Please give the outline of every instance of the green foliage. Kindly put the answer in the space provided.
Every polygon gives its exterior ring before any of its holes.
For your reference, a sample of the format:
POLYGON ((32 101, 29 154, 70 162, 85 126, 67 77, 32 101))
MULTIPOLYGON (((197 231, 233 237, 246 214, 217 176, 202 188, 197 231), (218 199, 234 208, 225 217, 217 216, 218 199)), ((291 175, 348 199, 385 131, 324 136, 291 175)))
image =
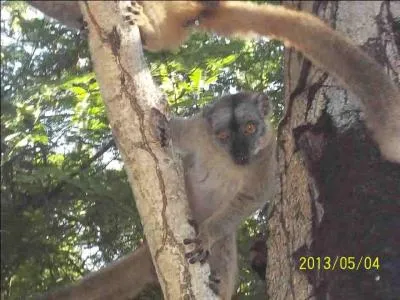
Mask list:
MULTIPOLYGON (((2 2, 1 53, 2 80, 1 91, 1 196, 2 211, 1 234, 1 281, 2 299, 21 299, 73 281, 131 251, 142 239, 142 230, 130 188, 112 137, 97 83, 92 70, 86 42, 75 32, 41 17, 32 16, 33 11, 22 2, 9 1, 2 2)), ((203 105, 225 93, 243 90, 254 90, 267 92, 276 107, 276 120, 282 108, 279 104, 282 97, 282 45, 264 39, 253 41, 232 40, 204 34, 196 34, 176 53, 146 53, 154 79, 160 84, 175 114, 192 115, 203 105)), ((254 299, 262 297, 263 285, 249 269, 247 256, 251 241, 258 232, 263 232, 264 219, 259 216, 245 222, 239 232, 240 273, 241 283, 239 290, 241 296, 254 299)))
POLYGON ((282 107, 278 105, 282 99, 282 46, 277 42, 264 39, 246 42, 237 40, 232 40, 204 34, 195 34, 184 47, 174 54, 163 53, 159 54, 150 54, 152 59, 151 68, 154 77, 168 97, 169 102, 174 112, 178 114, 191 115, 206 103, 224 94, 241 90, 248 90, 264 92, 268 94, 276 109, 276 119, 280 118, 282 107))

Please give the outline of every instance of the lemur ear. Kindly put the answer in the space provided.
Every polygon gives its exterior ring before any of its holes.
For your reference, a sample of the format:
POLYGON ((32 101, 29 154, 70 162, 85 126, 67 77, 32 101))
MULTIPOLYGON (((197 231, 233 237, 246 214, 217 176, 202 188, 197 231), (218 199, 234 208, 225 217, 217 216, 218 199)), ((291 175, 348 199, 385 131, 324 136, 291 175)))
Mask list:
POLYGON ((210 126, 211 128, 212 126, 212 114, 214 110, 214 107, 209 105, 205 105, 207 106, 203 107, 202 112, 203 116, 207 121, 207 122, 210 126))
POLYGON ((257 106, 262 115, 266 116, 267 115, 271 112, 271 108, 269 99, 267 95, 263 93, 256 93, 252 96, 252 100, 257 106))

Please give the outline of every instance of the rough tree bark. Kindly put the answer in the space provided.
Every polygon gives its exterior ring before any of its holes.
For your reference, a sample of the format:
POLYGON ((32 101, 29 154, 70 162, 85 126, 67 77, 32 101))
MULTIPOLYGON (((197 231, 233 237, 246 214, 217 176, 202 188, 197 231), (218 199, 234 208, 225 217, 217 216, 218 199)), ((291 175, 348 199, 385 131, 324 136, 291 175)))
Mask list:
MULTIPOLYGON (((269 299, 309 299, 308 297, 320 299, 395 299, 400 293, 400 231, 400 166, 384 161, 361 121, 362 117, 356 97, 342 88, 327 74, 315 68, 300 54, 291 49, 286 49, 285 60, 285 89, 286 113, 279 129, 279 162, 281 177, 281 191, 271 208, 272 215, 269 224, 268 257, 266 280, 269 299), (323 260, 318 264, 318 258, 331 257, 331 266, 323 270, 323 260), (379 269, 368 265, 368 257, 379 259, 379 269), (302 260, 310 256, 305 265, 306 270, 299 270, 302 260), (351 256, 355 257, 356 270, 352 270, 351 256), (334 267, 335 259, 340 256, 344 258, 334 267)), ((399 51, 399 34, 393 21, 400 16, 400 3, 383 1, 364 2, 342 1, 297 1, 297 8, 317 14, 338 30, 352 39, 373 57, 382 64, 395 82, 399 83, 400 66, 399 51)))
POLYGON ((149 129, 149 115, 151 107, 156 107, 165 112, 165 101, 152 79, 144 59, 138 29, 123 23, 121 11, 128 3, 114 1, 94 2, 89 1, 80 3, 81 10, 88 25, 90 50, 95 72, 105 104, 112 131, 122 156, 129 181, 134 191, 136 202, 158 277, 165 299, 217 299, 205 284, 208 280, 209 268, 207 264, 189 266, 184 257, 185 250, 181 241, 186 237, 195 235, 193 230, 187 223, 188 210, 180 162, 174 161, 160 148, 159 144, 152 136, 149 129))

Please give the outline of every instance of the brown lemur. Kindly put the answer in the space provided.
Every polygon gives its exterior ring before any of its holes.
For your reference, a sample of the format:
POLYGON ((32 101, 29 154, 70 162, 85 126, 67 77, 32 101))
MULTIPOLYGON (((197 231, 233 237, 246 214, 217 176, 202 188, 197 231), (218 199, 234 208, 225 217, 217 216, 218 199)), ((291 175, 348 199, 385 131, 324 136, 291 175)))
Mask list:
MULTIPOLYGON (((351 41, 328 26, 317 17, 305 12, 298 11, 275 5, 253 3, 246 1, 131 1, 132 5, 128 9, 124 17, 128 22, 138 25, 145 48, 151 51, 156 51, 176 48, 187 38, 193 28, 226 36, 250 37, 255 35, 268 36, 282 41, 288 46, 292 46, 303 54, 314 63, 334 76, 341 84, 360 98, 365 114, 366 123, 385 158, 392 161, 400 162, 400 89, 388 76, 378 64, 351 41)), ((78 3, 73 1, 29 1, 31 5, 38 8, 51 17, 78 28, 81 24, 82 16, 79 11, 78 3)))
POLYGON ((236 238, 236 230, 243 219, 263 206, 274 193, 277 186, 275 171, 276 167, 275 151, 276 137, 269 120, 268 115, 271 111, 268 99, 264 94, 245 92, 236 94, 225 96, 204 108, 202 112, 190 118, 173 118, 169 121, 156 109, 152 109, 152 117, 155 127, 155 133, 164 146, 171 138, 173 151, 183 155, 185 186, 190 207, 197 229, 197 237, 183 240, 183 243, 194 245, 194 250, 185 254, 190 263, 209 261, 211 273, 210 278, 210 288, 223 299, 231 299, 235 289, 237 271, 236 238), (193 137, 197 142, 193 144, 193 137))
MULTIPOLYGON (((235 291, 237 271, 236 229, 243 220, 266 203, 274 193, 277 186, 275 150, 276 136, 269 120, 271 109, 268 99, 263 93, 242 92, 232 95, 227 95, 205 107, 202 112, 190 118, 173 118, 167 121, 164 115, 156 109, 151 110, 152 131, 164 147, 171 142, 173 152, 182 154, 184 171, 185 187, 193 221, 198 235, 194 238, 185 239, 182 243, 194 245, 194 250, 185 254, 190 263, 209 261, 210 266, 209 287, 223 299, 231 299, 235 291), (194 137, 198 143, 193 143, 194 137)), ((138 277, 131 266, 129 271, 122 268, 123 262, 118 262, 83 279, 80 283, 49 294, 46 299, 82 299, 108 296, 127 295, 126 291, 137 294, 145 284, 156 282, 154 267, 147 262, 152 261, 148 247, 142 247, 123 261, 136 261, 138 277), (119 277, 126 276, 130 278, 136 278, 134 282, 128 281, 131 285, 140 282, 141 286, 128 289, 124 280, 123 286, 118 288, 112 275, 119 277), (104 283, 103 287, 95 284, 97 281, 104 283), (141 250, 140 257, 133 254, 141 250), (122 275, 115 275, 122 271, 122 275)))
MULTIPOLYGON (((209 107, 202 113, 189 119, 173 119, 168 122, 158 111, 153 110, 153 118, 160 130, 157 134, 164 143, 163 135, 172 139, 172 145, 184 153, 185 178, 188 196, 194 219, 198 225, 197 238, 184 240, 186 244, 195 244, 195 249, 187 255, 190 262, 209 260, 212 272, 210 286, 226 300, 232 295, 235 280, 236 264, 231 263, 237 252, 234 244, 236 227, 242 219, 261 206, 274 191, 273 173, 264 170, 275 170, 275 158, 273 154, 275 138, 268 125, 260 121, 265 107, 260 105, 265 96, 252 93, 241 93, 236 95, 226 96, 209 107), (192 139, 184 139, 190 133, 199 136, 200 149, 193 149, 192 139), (221 176, 225 179, 217 184, 213 181, 221 176), (219 256, 219 252, 222 247, 223 257, 219 256), (225 258, 231 262, 226 264, 225 258)), ((310 14, 267 4, 260 5, 248 2, 230 1, 138 1, 132 3, 124 17, 128 22, 138 25, 145 48, 152 51, 175 48, 184 41, 192 28, 213 32, 226 36, 237 36, 263 35, 278 39, 300 51, 314 63, 332 74, 347 88, 359 96, 365 111, 367 124, 385 157, 390 160, 400 162, 400 91, 378 64, 347 39, 310 14)), ((57 15, 52 13, 48 7, 45 13, 57 19, 57 15)), ((37 7, 40 1, 31 3, 37 7)), ((75 21, 81 19, 74 14, 75 21)))

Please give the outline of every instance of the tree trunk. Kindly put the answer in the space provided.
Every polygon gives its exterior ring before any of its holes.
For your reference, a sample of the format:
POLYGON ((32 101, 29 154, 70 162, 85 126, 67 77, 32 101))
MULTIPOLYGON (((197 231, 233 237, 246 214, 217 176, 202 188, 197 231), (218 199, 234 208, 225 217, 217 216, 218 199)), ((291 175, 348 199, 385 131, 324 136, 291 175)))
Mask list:
MULTIPOLYGON (((286 113, 278 131, 281 191, 271 208, 271 218, 269 222, 268 258, 266 279, 268 299, 309 299, 308 297, 322 299, 395 299, 400 293, 400 166, 384 161, 361 120, 359 101, 356 97, 339 86, 332 77, 314 67, 299 53, 286 48, 285 59, 285 91, 286 113)), ((346 35, 384 66, 390 76, 399 84, 400 61, 399 57, 399 33, 394 21, 400 14, 400 2, 376 1, 372 2, 298 1, 297 8, 317 14, 337 30, 346 35)))
POLYGON ((123 24, 122 9, 126 9, 128 1, 80 2, 82 12, 89 29, 89 42, 92 60, 113 133, 122 157, 129 181, 134 191, 136 202, 158 277, 165 299, 216 299, 205 283, 208 279, 209 269, 208 265, 188 265, 184 256, 183 238, 195 235, 192 229, 187 222, 188 209, 180 162, 174 162, 161 148, 149 129, 149 118, 151 106, 165 111, 165 103, 160 92, 154 83, 143 57, 138 28, 123 24))

